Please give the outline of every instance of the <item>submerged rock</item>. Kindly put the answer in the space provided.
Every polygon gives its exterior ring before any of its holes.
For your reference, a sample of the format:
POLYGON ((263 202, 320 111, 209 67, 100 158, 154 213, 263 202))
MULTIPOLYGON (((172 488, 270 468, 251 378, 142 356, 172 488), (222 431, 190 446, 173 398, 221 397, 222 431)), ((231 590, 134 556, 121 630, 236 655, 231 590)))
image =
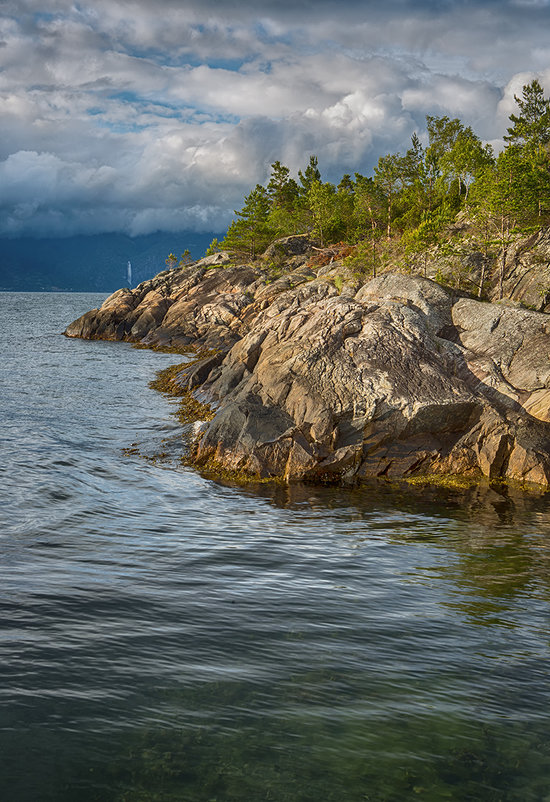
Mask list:
POLYGON ((162 345, 199 344, 219 351, 181 371, 178 383, 215 407, 215 416, 201 426, 193 449, 196 464, 212 463, 263 477, 282 477, 291 480, 354 482, 371 477, 405 478, 438 474, 511 479, 549 485, 550 473, 550 317, 513 305, 479 302, 421 277, 392 273, 364 282, 356 278, 334 280, 338 266, 316 271, 306 262, 307 240, 293 238, 273 253, 287 252, 301 264, 275 281, 265 266, 206 266, 200 263, 175 271, 166 271, 133 291, 122 290, 69 326, 67 335, 133 340, 162 345))

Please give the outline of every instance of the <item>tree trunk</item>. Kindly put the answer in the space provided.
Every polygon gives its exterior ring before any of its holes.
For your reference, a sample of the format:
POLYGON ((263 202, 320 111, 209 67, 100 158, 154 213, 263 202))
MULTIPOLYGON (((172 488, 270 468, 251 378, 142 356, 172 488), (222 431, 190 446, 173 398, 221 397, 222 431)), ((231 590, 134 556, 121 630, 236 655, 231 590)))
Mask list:
POLYGON ((499 300, 502 300, 504 295, 503 289, 505 272, 506 262, 507 250, 503 242, 502 253, 500 270, 499 283, 499 300))
POLYGON ((486 261, 484 260, 482 264, 482 266, 479 286, 478 291, 478 298, 480 298, 481 300, 482 295, 483 287, 485 279, 486 269, 486 261))

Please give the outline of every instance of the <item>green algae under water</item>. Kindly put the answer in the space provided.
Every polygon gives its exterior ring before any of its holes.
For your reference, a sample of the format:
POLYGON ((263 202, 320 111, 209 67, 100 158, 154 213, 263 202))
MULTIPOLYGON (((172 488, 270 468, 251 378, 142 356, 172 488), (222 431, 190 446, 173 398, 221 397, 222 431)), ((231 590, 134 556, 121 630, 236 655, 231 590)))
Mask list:
POLYGON ((7 352, 0 367, 3 389, 1 493, 0 674, 0 799, 16 802, 168 802, 426 800, 550 801, 550 635, 550 503, 547 496, 521 494, 507 487, 411 488, 375 485, 357 489, 269 486, 241 488, 211 481, 180 465, 182 428, 172 413, 178 406, 147 387, 157 369, 171 365, 175 358, 114 343, 70 341, 58 335, 65 324, 98 302, 89 296, 0 294, 7 352), (138 456, 163 450, 167 459, 157 465, 138 456))

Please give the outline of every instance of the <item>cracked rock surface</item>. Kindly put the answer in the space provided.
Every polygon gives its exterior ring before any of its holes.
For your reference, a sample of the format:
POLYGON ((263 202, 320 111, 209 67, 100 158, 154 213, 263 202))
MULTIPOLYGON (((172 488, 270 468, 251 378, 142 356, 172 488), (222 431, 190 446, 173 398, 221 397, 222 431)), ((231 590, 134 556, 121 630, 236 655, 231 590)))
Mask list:
POLYGON ((219 351, 179 373, 178 382, 217 409, 212 420, 202 424, 194 447, 197 464, 213 460, 231 469, 294 480, 350 482, 373 476, 404 477, 439 474, 511 479, 548 485, 550 481, 550 316, 514 305, 476 301, 418 276, 389 273, 367 281, 348 275, 341 264, 320 271, 307 266, 308 251, 303 242, 288 242, 293 270, 273 282, 261 265, 230 266, 228 256, 218 254, 214 267, 203 260, 182 270, 166 271, 133 290, 119 290, 97 310, 92 310, 67 328, 67 336, 129 340, 162 345, 202 345, 219 351))

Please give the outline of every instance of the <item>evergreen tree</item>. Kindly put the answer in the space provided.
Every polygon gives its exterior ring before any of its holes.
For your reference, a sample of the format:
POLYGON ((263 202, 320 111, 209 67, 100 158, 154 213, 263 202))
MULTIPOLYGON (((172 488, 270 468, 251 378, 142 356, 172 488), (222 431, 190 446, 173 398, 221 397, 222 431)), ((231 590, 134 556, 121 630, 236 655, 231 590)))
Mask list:
POLYGON ((537 196, 535 203, 539 223, 550 214, 550 100, 544 97, 544 90, 536 78, 529 85, 524 85, 521 98, 515 97, 520 114, 510 114, 510 121, 514 124, 507 129, 508 133, 504 138, 507 142, 509 147, 519 148, 523 159, 530 162, 532 188, 530 194, 534 191, 537 196))
POLYGON ((544 91, 538 80, 534 79, 531 83, 523 86, 522 97, 514 96, 519 109, 519 115, 511 114, 509 119, 514 124, 508 128, 504 140, 509 143, 536 149, 546 145, 550 142, 550 100, 544 97, 544 91))
POLYGON ((267 187, 267 192, 270 204, 270 209, 268 225, 273 231, 275 236, 280 237, 299 232, 301 218, 300 211, 297 207, 299 188, 297 182, 291 177, 289 168, 276 161, 271 165, 272 171, 267 187))
POLYGON ((393 207, 395 202, 396 196, 403 184, 406 168, 403 158, 398 154, 389 154, 380 158, 377 165, 374 169, 375 174, 374 181, 377 186, 382 190, 386 199, 386 235, 389 240, 392 234, 393 207))
POLYGON ((349 174, 344 174, 336 189, 335 204, 335 218, 334 225, 331 236, 338 240, 346 239, 348 240, 353 239, 355 227, 354 210, 355 186, 349 174))
POLYGON ((523 88, 522 98, 517 98, 519 113, 511 115, 504 151, 495 160, 490 146, 484 145, 472 129, 456 118, 430 116, 426 118, 428 145, 424 148, 417 134, 413 134, 410 147, 405 154, 391 153, 379 158, 372 177, 344 175, 337 186, 322 182, 317 157, 311 155, 304 171, 299 171, 299 182, 291 178, 289 169, 278 160, 271 165, 271 174, 266 188, 259 185, 246 197, 244 206, 236 215, 222 243, 214 244, 253 258, 276 236, 314 231, 323 244, 345 238, 349 242, 364 241, 364 250, 373 272, 392 251, 393 243, 384 244, 380 241, 384 233, 389 242, 396 228, 404 234, 403 246, 411 253, 425 252, 440 240, 462 205, 468 202, 468 218, 487 257, 492 243, 504 254, 515 232, 528 229, 550 218, 550 104, 537 80, 523 88))
POLYGON ((254 259, 258 253, 265 249, 272 239, 273 232, 269 225, 268 220, 270 205, 267 189, 258 184, 255 188, 245 199, 245 203, 241 211, 234 211, 238 219, 232 222, 221 245, 222 248, 235 252, 254 259))
POLYGON ((189 265, 192 261, 191 253, 190 253, 189 249, 185 249, 181 256, 178 266, 183 267, 189 265))
POLYGON ((318 180, 314 180, 311 184, 307 197, 308 205, 312 215, 314 233, 319 237, 322 247, 326 244, 327 239, 330 239, 335 227, 337 223, 336 213, 336 189, 333 184, 327 183, 323 183, 318 180))
POLYGON ((299 187, 300 194, 303 198, 307 197, 312 185, 316 181, 321 183, 321 174, 318 168, 318 160, 316 156, 312 155, 309 160, 309 163, 304 172, 300 170, 298 174, 301 186, 299 187))
POLYGON ((443 153, 439 162, 443 175, 447 178, 453 178, 457 179, 458 193, 460 198, 463 187, 465 191, 465 201, 467 199, 470 186, 478 172, 485 166, 491 163, 493 159, 492 149, 489 145, 485 147, 469 126, 459 131, 450 149, 443 153))
POLYGON ((425 152, 423 147, 417 134, 413 133, 411 140, 411 146, 406 153, 403 162, 404 174, 408 183, 413 184, 417 183, 424 184, 426 170, 425 169, 425 152))
POLYGON ((337 187, 338 192, 344 195, 353 196, 355 187, 350 175, 351 174, 344 174, 341 179, 337 187))
POLYGON ((480 173, 473 187, 474 201, 478 223, 484 228, 487 236, 496 246, 500 254, 499 279, 499 297, 503 298, 503 286, 507 252, 517 229, 528 225, 536 215, 537 201, 537 190, 534 182, 529 160, 525 158, 519 145, 509 145, 498 157, 495 164, 484 168, 480 173))
POLYGON ((281 165, 280 161, 276 161, 271 166, 272 170, 269 182, 267 186, 267 192, 272 208, 281 208, 291 212, 299 192, 298 184, 294 179, 290 178, 290 171, 288 167, 281 165))
POLYGON ((220 252, 220 244, 217 238, 214 238, 209 245, 205 252, 205 256, 210 256, 220 252))
POLYGON ((411 145, 403 158, 403 185, 401 193, 401 215, 399 219, 399 225, 405 229, 419 225, 428 206, 427 173, 425 161, 425 152, 418 136, 415 132, 411 138, 411 145))
POLYGON ((362 238, 367 236, 372 237, 376 231, 380 231, 383 225, 386 205, 386 199, 381 189, 372 178, 363 176, 355 172, 354 213, 354 220, 358 237, 362 238))

